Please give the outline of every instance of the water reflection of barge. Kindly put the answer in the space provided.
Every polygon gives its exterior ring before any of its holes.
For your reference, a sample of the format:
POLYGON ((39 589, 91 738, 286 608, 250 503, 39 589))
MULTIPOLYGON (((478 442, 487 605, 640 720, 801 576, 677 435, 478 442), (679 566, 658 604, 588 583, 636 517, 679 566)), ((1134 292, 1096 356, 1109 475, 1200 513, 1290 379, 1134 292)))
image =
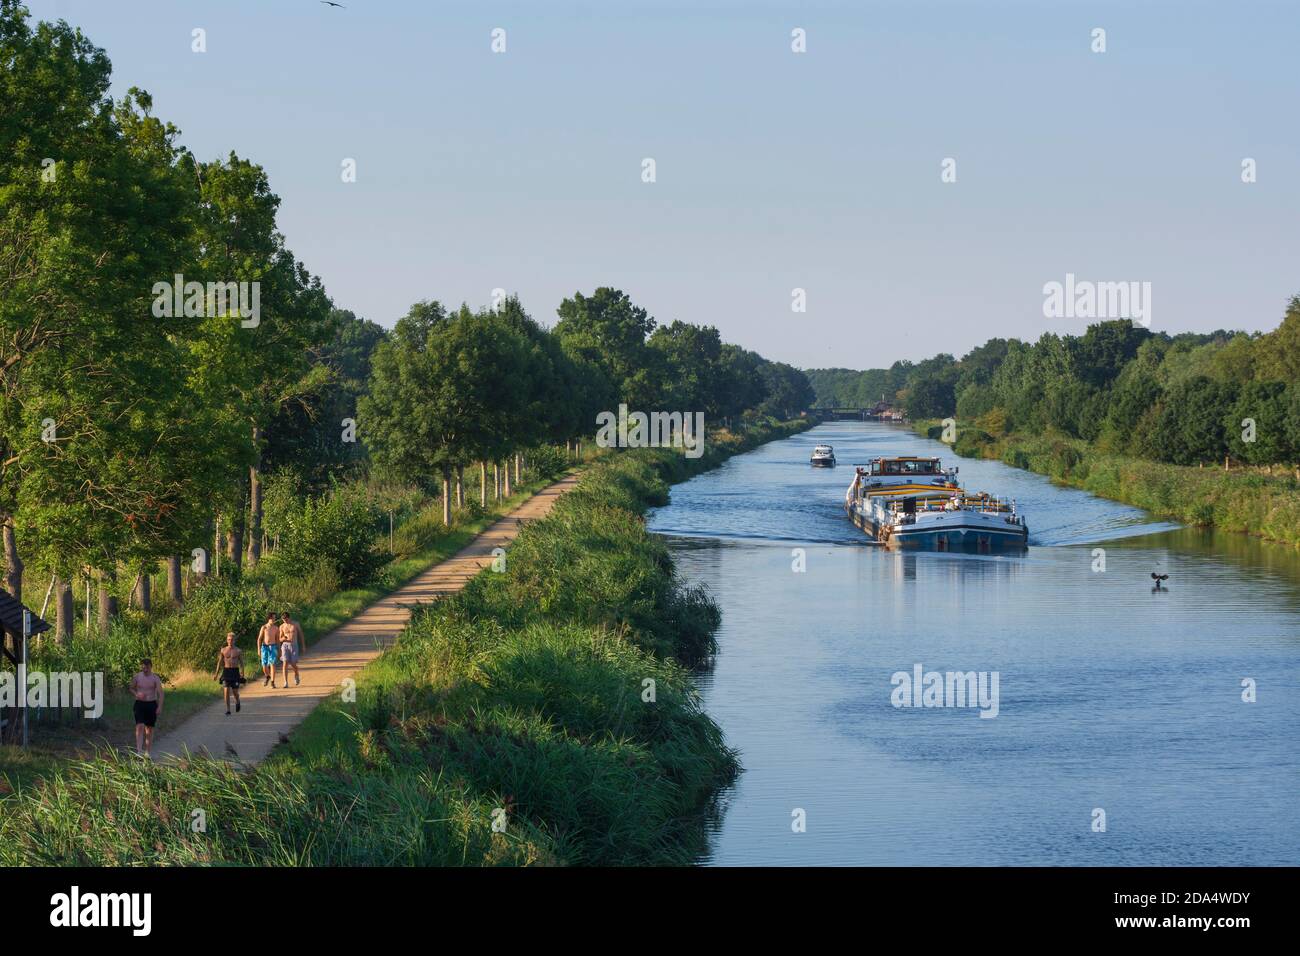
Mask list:
POLYGON ((938 458, 901 456, 876 458, 856 467, 853 481, 846 493, 845 508, 852 521, 880 544, 896 549, 985 553, 1020 551, 1027 547, 1028 529, 1014 502, 984 494, 969 495, 957 484, 957 469, 944 470, 938 458))

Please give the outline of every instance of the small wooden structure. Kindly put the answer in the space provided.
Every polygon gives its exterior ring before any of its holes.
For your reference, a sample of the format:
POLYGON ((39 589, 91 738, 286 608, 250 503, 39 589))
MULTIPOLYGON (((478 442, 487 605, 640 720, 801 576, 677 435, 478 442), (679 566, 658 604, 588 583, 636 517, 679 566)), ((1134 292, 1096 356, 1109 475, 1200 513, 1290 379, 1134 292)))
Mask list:
MULTIPOLYGON (((20 664, 25 664, 24 656, 23 612, 30 613, 30 638, 51 629, 51 625, 32 612, 6 592, 0 590, 0 667, 12 665, 16 671, 20 664)), ((22 740, 22 710, 18 706, 0 710, 0 742, 16 743, 22 740)), ((18 686, 19 694, 26 694, 26 687, 18 686)))

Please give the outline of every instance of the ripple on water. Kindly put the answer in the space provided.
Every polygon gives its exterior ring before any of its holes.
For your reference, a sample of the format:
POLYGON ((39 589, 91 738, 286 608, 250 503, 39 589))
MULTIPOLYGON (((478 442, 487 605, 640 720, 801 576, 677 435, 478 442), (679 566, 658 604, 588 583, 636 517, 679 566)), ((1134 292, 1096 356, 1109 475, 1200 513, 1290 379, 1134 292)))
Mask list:
POLYGON ((1299 760, 1292 742, 1300 729, 1300 575, 1295 555, 1236 538, 1175 529, 1133 508, 1099 499, 995 462, 958 461, 964 484, 1015 497, 1035 536, 1025 556, 903 555, 869 546, 840 510, 850 468, 811 469, 806 462, 813 443, 830 441, 843 463, 889 453, 946 454, 947 448, 889 426, 837 422, 753 451, 673 489, 671 503, 649 515, 650 530, 669 534, 683 580, 709 585, 724 612, 718 660, 699 680, 705 705, 741 753, 746 772, 724 797, 707 860, 721 864, 1283 864, 1300 858, 1299 760), (999 715, 989 720, 968 709, 899 709, 891 706, 892 675, 920 663, 927 669, 999 672, 999 715), (792 808, 807 811, 807 833, 790 832, 792 808), (1254 704, 1242 702, 1242 680, 1250 678, 1260 690, 1254 704), (1170 574, 1168 590, 1152 593, 1150 571, 1170 574), (1107 811, 1107 833, 1091 832, 1092 810, 1107 811), (793 572, 791 548, 806 548, 806 572, 793 572), (1096 571, 1096 547, 1104 550, 1105 571, 1096 571))

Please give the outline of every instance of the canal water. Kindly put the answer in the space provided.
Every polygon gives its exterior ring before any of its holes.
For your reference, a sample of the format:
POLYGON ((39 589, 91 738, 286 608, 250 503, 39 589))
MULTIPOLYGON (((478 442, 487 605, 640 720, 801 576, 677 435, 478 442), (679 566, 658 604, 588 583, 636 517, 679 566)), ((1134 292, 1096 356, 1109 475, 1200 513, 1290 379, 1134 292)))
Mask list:
POLYGON ((999 463, 955 458, 946 447, 893 425, 838 421, 760 448, 673 488, 671 504, 650 513, 650 529, 668 536, 683 580, 707 585, 723 611, 719 656, 698 681, 706 708, 741 754, 745 771, 720 801, 705 861, 713 864, 1164 865, 1295 865, 1300 857, 1300 565, 1293 551, 1244 538, 1185 529, 999 463), (895 553, 871 546, 841 511, 853 464, 880 454, 934 454, 959 467, 963 486, 1015 498, 1029 525, 1031 546, 1024 556, 895 553), (990 706, 894 707, 896 673, 915 674, 983 671, 989 702, 997 672, 997 715, 990 706), (818 441, 835 445, 839 468, 811 469, 808 455, 818 441), (1151 572, 1168 574, 1167 590, 1152 591, 1151 572), (1243 682, 1254 685, 1256 701, 1245 703, 1243 682))

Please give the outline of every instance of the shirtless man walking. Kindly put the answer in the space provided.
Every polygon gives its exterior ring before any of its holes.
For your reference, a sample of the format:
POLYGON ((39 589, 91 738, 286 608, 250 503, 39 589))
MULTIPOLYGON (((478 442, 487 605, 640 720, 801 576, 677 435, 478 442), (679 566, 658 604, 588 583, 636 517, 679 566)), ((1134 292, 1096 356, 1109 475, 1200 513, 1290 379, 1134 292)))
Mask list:
POLYGON ((264 675, 264 687, 268 684, 275 688, 275 666, 280 656, 279 641, 279 632, 274 613, 269 613, 266 621, 259 630, 258 643, 261 663, 264 675))
POLYGON ((157 719, 162 715, 164 693, 161 679, 153 673, 151 659, 145 657, 141 663, 141 670, 133 676, 129 684, 129 689, 135 698, 133 707, 135 723, 136 752, 145 757, 149 757, 157 719))
POLYGON ((242 680, 242 650, 235 645, 235 636, 233 632, 228 632, 225 645, 219 652, 217 664, 217 672, 213 678, 220 680, 224 688, 224 697, 226 705, 226 715, 231 715, 230 704, 232 693, 235 701, 235 711, 239 712, 241 708, 239 693, 239 686, 242 680))
POLYGON ((281 643, 282 675, 286 690, 288 686, 288 669, 292 667, 295 677, 295 685, 300 684, 300 674, 297 662, 302 649, 302 631, 299 625, 290 618, 288 612, 282 612, 279 628, 281 643))

